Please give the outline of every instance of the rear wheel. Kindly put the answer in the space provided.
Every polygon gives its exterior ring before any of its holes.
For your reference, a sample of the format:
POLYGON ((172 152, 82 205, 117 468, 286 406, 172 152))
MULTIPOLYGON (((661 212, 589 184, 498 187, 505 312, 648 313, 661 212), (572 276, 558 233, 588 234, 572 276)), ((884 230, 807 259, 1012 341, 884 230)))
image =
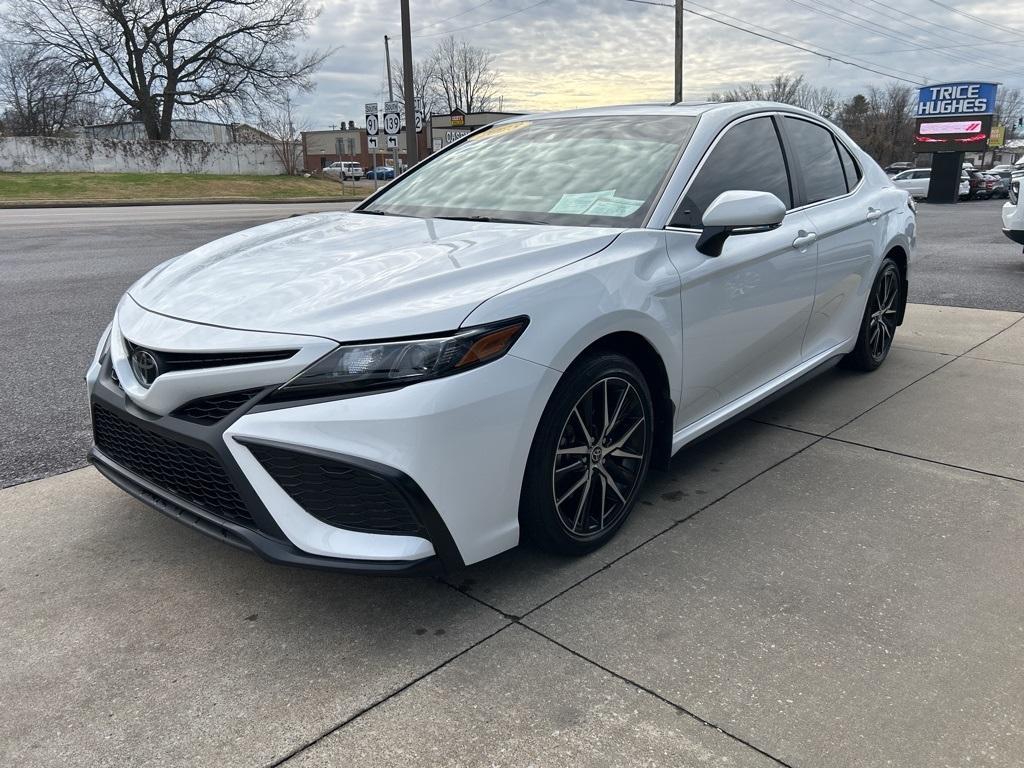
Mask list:
POLYGON ((524 534, 544 549, 567 554, 582 554, 598 548, 615 535, 632 510, 649 467, 653 441, 653 407, 649 390, 642 373, 630 359, 616 353, 597 353, 578 362, 560 382, 548 404, 535 437, 525 475, 519 515, 524 534))
POLYGON ((875 280, 868 300, 855 348, 844 359, 844 364, 848 367, 866 371, 872 371, 878 368, 886 358, 891 347, 897 324, 901 302, 901 276, 899 268, 893 259, 886 257, 883 261, 875 280))

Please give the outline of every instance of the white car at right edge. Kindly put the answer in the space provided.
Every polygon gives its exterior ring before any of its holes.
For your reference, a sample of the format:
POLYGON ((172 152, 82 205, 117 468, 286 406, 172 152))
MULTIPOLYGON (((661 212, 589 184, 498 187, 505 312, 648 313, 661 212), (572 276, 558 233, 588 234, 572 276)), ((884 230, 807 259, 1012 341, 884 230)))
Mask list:
POLYGON ((1024 246, 1024 208, 1021 204, 1021 183, 1024 179, 1024 171, 1015 171, 1010 183, 1009 196, 1002 210, 1003 232, 1009 239, 1024 246))

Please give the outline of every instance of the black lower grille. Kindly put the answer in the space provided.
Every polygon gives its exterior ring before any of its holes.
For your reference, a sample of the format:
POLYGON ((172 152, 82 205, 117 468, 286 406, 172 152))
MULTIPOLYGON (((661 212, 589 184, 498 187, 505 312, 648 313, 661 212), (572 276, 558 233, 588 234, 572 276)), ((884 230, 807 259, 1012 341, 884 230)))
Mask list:
POLYGON ((134 424, 95 402, 92 408, 94 438, 97 448, 112 460, 159 487, 172 493, 208 512, 239 525, 254 527, 252 518, 236 488, 227 475, 219 460, 210 452, 181 443, 134 424))
POLYGON ((211 425, 216 423, 243 405, 260 392, 261 388, 219 394, 190 401, 176 409, 171 415, 199 424, 211 425))
POLYGON ((375 533, 423 535, 425 531, 402 494, 390 480, 360 468, 320 457, 265 445, 249 443, 248 448, 276 482, 309 514, 329 525, 350 530, 375 533))

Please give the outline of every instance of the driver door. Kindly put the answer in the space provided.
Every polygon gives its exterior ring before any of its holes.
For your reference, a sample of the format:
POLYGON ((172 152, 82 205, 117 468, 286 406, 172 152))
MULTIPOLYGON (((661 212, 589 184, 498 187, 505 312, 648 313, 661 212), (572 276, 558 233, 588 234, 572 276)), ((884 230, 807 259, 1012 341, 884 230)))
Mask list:
POLYGON ((706 256, 695 249, 704 210, 722 192, 736 189, 772 192, 792 210, 794 195, 784 152, 773 118, 763 115, 739 121, 724 130, 702 162, 665 234, 668 252, 681 277, 683 330, 683 391, 675 428, 682 428, 731 403, 801 363, 801 346, 814 300, 817 259, 816 235, 810 219, 803 212, 790 210, 779 227, 771 231, 730 235, 718 257, 706 256))

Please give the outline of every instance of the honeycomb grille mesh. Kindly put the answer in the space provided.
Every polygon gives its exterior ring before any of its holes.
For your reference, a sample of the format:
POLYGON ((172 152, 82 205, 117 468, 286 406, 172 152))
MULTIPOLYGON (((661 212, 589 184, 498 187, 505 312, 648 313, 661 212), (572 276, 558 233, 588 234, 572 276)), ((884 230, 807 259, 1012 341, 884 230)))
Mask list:
POLYGON ((209 452, 189 446, 142 428, 124 419, 101 405, 94 403, 92 409, 95 445, 109 458, 159 487, 166 490, 227 521, 248 527, 254 527, 254 522, 242 499, 217 458, 209 452))
POLYGON ((213 425, 243 405, 260 392, 260 388, 220 394, 190 401, 176 409, 171 415, 193 422, 204 425, 213 425))
POLYGON ((404 497, 392 482, 362 469, 319 457, 264 445, 248 444, 248 448, 276 482, 309 514, 330 526, 371 533, 423 535, 424 530, 404 497))

